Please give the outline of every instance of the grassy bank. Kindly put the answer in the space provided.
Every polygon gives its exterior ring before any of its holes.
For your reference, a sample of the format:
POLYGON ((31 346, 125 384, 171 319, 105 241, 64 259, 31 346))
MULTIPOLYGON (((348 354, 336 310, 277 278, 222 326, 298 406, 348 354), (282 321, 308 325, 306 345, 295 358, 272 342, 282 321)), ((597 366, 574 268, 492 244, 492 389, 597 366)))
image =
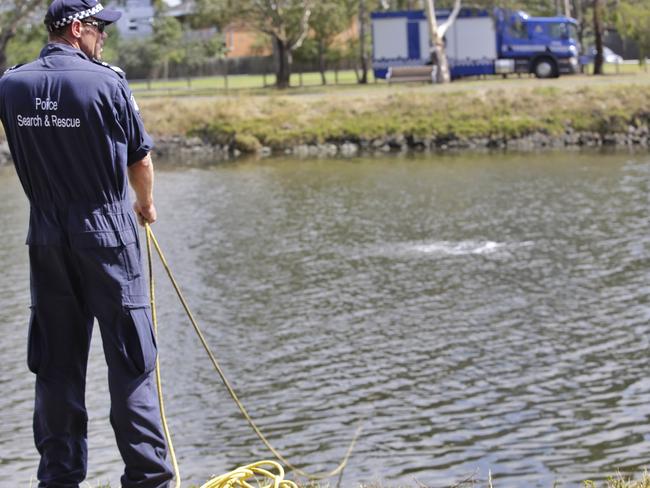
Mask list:
POLYGON ((387 137, 432 138, 439 140, 459 140, 475 138, 514 139, 537 133, 560 136, 569 130, 602 134, 627 132, 630 127, 647 127, 650 123, 650 75, 642 73, 633 75, 587 76, 569 76, 555 80, 513 79, 467 80, 442 86, 373 84, 365 87, 351 86, 322 90, 304 87, 283 92, 267 91, 262 94, 232 94, 226 97, 162 97, 141 99, 140 104, 147 127, 157 136, 198 136, 206 142, 219 145, 231 144, 242 152, 253 152, 264 146, 279 149, 305 144, 313 144, 369 141, 387 137))
MULTIPOLYGON (((646 471, 637 479, 619 474, 609 477, 606 481, 598 482, 587 480, 582 483, 582 488, 650 488, 650 475, 646 471)), ((460 481, 448 488, 497 488, 501 485, 497 479, 490 479, 486 481, 479 481, 473 477, 460 481)), ((366 484, 354 485, 360 488, 394 488, 398 487, 403 488, 427 488, 428 485, 415 481, 411 484, 405 485, 392 485, 378 482, 366 484)), ((336 483, 330 484, 329 483, 298 483, 299 488, 327 488, 337 486, 336 483)), ((110 488, 110 485, 103 484, 93 485, 97 488, 110 488)), ((550 488, 561 488, 563 485, 559 483, 550 488)), ((188 488, 199 488, 199 485, 192 485, 188 488)))
POLYGON ((607 488, 650 488, 650 476, 646 470, 642 475, 640 479, 636 480, 630 477, 627 477, 620 474, 609 478, 606 483, 598 483, 590 481, 584 481, 584 488, 598 488, 602 487, 607 488))

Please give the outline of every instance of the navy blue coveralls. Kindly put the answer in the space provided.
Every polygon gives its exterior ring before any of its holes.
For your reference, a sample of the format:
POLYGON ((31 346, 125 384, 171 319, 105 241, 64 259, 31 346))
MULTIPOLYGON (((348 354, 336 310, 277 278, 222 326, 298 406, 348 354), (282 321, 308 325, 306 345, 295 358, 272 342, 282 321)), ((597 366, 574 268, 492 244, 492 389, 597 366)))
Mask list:
POLYGON ((38 473, 41 487, 77 487, 87 474, 87 416, 84 397, 88 354, 94 317, 99 323, 107 365, 111 404, 110 419, 125 466, 121 482, 123 487, 165 487, 171 478, 152 373, 157 353, 141 260, 136 219, 129 199, 127 166, 144 158, 154 144, 145 130, 125 78, 110 67, 89 59, 81 50, 57 43, 46 45, 36 61, 7 71, 0 81, 0 113, 15 166, 31 206, 28 238, 31 272, 32 308, 28 341, 27 367, 36 375, 34 422, 35 444, 41 456, 38 473))

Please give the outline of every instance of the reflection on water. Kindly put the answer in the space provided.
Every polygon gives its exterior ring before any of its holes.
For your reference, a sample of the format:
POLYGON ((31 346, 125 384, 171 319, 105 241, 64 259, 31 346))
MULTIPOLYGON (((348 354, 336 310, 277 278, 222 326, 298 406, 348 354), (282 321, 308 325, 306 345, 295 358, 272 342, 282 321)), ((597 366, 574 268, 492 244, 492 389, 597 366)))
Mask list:
MULTIPOLYGON (((650 378, 647 354, 650 313, 649 156, 549 153, 537 155, 465 155, 380 160, 247 162, 208 168, 158 168, 157 193, 160 218, 154 229, 223 367, 253 415, 274 442, 290 459, 314 471, 337 464, 358 421, 365 417, 365 430, 343 478, 343 486, 383 479, 388 483, 450 485, 471 475, 484 480, 489 472, 505 486, 576 486, 581 479, 600 478, 618 469, 638 471, 647 465, 650 442, 650 378)), ((161 357, 168 414, 186 483, 197 483, 237 465, 268 457, 220 385, 161 272, 157 269, 161 357)), ((14 174, 0 170, 2 232, 0 250, 5 277, 0 288, 1 319, 0 486, 27 485, 37 462, 31 443, 32 380, 24 365, 28 288, 24 236, 26 208, 14 174)), ((108 406, 101 346, 97 337, 89 370, 90 480, 118 483, 120 463, 107 419, 108 406)))

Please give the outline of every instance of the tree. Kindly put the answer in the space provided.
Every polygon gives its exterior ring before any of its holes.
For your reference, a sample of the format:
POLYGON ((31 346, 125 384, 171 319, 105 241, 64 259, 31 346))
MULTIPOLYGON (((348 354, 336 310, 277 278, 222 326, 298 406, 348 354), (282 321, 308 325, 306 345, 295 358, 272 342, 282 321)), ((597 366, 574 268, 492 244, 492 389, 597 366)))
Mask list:
POLYGON ((368 80, 367 74, 369 63, 369 58, 367 46, 367 36, 368 14, 365 0, 359 0, 359 11, 358 15, 359 19, 359 41, 361 74, 359 79, 359 83, 366 84, 368 80))
POLYGON ((237 13, 236 6, 232 4, 232 0, 195 0, 196 11, 195 15, 191 15, 188 20, 191 27, 195 28, 216 27, 220 32, 235 18, 237 13))
POLYGON ((358 36, 357 41, 353 44, 357 52, 356 57, 358 65, 355 71, 356 76, 359 83, 364 84, 368 82, 369 58, 368 44, 369 38, 369 32, 368 28, 370 16, 369 15, 372 10, 379 9, 387 9, 388 7, 378 0, 371 0, 370 2, 366 0, 336 0, 342 4, 343 8, 351 22, 356 19, 358 30, 358 36))
POLYGON ((577 20, 578 26, 578 40, 583 47, 584 45, 585 18, 583 0, 573 0, 572 5, 572 16, 577 20))
POLYGON ((317 57, 323 86, 326 84, 325 72, 326 68, 326 58, 330 47, 336 36, 350 26, 351 20, 347 6, 343 2, 335 0, 323 0, 315 3, 309 23, 317 46, 317 57))
POLYGON ((153 35, 150 42, 154 48, 154 58, 157 62, 157 68, 163 70, 163 78, 168 78, 169 65, 170 61, 180 61, 183 57, 183 51, 180 47, 180 43, 183 35, 182 27, 176 18, 160 15, 154 18, 153 29, 153 35))
POLYGON ((623 36, 635 41, 639 48, 639 57, 640 63, 644 63, 646 57, 650 52, 650 6, 647 1, 641 0, 621 0, 617 8, 615 23, 619 31, 623 36))
POLYGON ((47 41, 47 32, 43 25, 23 25, 17 30, 16 34, 8 43, 6 49, 6 55, 7 65, 10 66, 29 62, 37 58, 41 50, 47 41))
POLYGON ((573 17, 578 21, 578 39, 581 45, 585 49, 593 43, 594 35, 593 29, 594 25, 593 16, 594 8, 593 10, 594 0, 573 0, 572 9, 573 17))
POLYGON ((450 72, 444 42, 444 37, 446 32, 453 23, 460 12, 461 0, 455 0, 454 7, 448 19, 438 28, 436 18, 434 0, 425 0, 427 17, 428 21, 433 49, 433 54, 435 58, 434 62, 437 66, 437 81, 440 83, 448 83, 451 81, 450 72))
POLYGON ((45 7, 45 0, 0 0, 0 68, 3 72, 7 65, 7 46, 10 40, 15 37, 20 26, 24 24, 26 19, 39 7, 45 7))
POLYGON ((596 52, 594 62, 594 75, 602 75, 603 73, 604 56, 603 51, 603 36, 604 32, 603 15, 603 0, 593 0, 593 26, 596 52))
MULTIPOLYGON (((591 54, 592 45, 595 53, 594 60, 594 74, 598 75, 603 74, 604 54, 603 55, 605 33, 607 29, 615 25, 616 13, 622 0, 573 0, 573 8, 574 16, 578 22, 578 36, 580 43, 585 49, 585 53, 591 54)), ((640 0, 641 3, 645 0, 640 0)))
POLYGON ((224 57, 226 49, 222 39, 217 36, 206 38, 194 38, 188 37, 187 32, 181 45, 182 51, 182 58, 179 62, 185 73, 196 73, 207 63, 216 59, 224 57))
POLYGON ((130 78, 148 78, 152 77, 157 63, 156 57, 155 47, 148 39, 132 39, 124 40, 120 39, 117 43, 117 57, 114 59, 106 57, 107 62, 113 62, 125 71, 130 78))
POLYGON ((286 88, 290 86, 290 82, 292 59, 292 53, 301 46, 308 33, 311 14, 314 0, 197 0, 197 17, 196 21, 203 25, 208 21, 222 29, 229 22, 238 21, 270 37, 272 41, 276 63, 276 88, 286 88))
POLYGON ((309 21, 312 11, 312 0, 248 0, 239 3, 238 9, 240 14, 250 25, 271 37, 273 44, 276 63, 276 87, 281 89, 290 87, 290 81, 293 51, 301 46, 308 33, 309 21))

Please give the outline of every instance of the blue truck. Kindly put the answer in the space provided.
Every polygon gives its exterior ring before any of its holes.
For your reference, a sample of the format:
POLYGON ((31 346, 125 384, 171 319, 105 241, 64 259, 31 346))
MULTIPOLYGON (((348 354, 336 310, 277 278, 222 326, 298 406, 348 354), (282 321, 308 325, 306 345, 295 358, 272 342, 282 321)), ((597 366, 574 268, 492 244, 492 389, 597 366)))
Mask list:
MULTIPOLYGON (((498 8, 491 12, 484 9, 463 7, 445 36, 445 46, 452 79, 468 76, 517 73, 532 73, 539 78, 550 78, 579 71, 580 45, 577 36, 577 20, 567 17, 532 17, 522 11, 515 11, 498 8)), ((371 13, 373 48, 373 67, 376 78, 385 78, 390 68, 431 64, 429 28, 424 11, 386 11, 371 13)), ((436 12, 436 17, 439 25, 447 19, 452 12, 445 10, 436 12)))

